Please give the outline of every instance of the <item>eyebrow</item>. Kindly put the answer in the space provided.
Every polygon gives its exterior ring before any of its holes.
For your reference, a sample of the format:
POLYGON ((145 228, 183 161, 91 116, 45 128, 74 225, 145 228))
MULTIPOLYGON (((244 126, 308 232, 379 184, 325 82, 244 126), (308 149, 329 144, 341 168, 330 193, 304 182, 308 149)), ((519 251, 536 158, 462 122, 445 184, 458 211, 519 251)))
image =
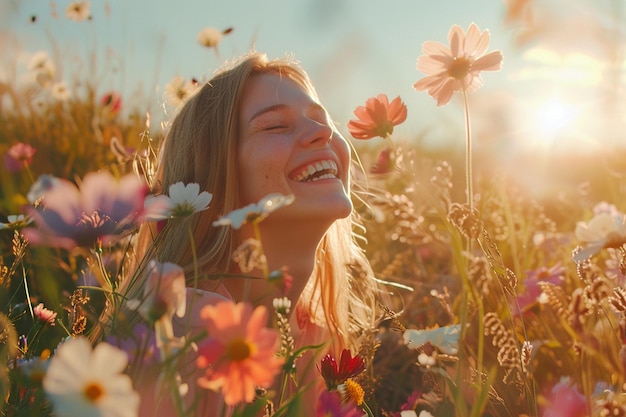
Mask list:
MULTIPOLYGON (((279 103, 277 104, 271 105, 262 109, 255 113, 251 116, 248 122, 250 124, 256 118, 262 115, 273 111, 287 109, 289 106, 285 104, 279 103)), ((312 102, 310 107, 325 114, 328 114, 324 108, 321 104, 316 102, 312 102)))
POLYGON ((287 108, 286 104, 282 104, 278 104, 270 105, 270 106, 263 108, 257 112, 252 115, 247 123, 251 123, 253 120, 262 115, 273 111, 280 110, 287 108))

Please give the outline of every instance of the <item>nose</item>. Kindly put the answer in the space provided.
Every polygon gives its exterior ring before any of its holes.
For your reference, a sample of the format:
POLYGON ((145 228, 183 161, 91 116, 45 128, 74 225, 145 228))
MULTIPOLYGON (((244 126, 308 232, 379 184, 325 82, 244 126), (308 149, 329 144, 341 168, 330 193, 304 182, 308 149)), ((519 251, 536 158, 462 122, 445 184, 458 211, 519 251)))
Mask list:
POLYGON ((306 124, 306 128, 302 136, 302 143, 308 146, 314 145, 319 146, 324 146, 332 140, 335 133, 333 129, 329 124, 309 119, 306 124))

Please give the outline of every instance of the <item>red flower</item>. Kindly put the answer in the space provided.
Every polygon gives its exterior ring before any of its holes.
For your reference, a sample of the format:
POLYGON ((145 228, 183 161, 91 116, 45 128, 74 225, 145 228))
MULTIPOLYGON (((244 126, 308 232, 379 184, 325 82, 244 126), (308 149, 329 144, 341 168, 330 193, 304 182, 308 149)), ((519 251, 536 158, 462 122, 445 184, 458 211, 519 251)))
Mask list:
POLYGON ((108 109, 111 114, 117 114, 121 110, 122 102, 122 97, 117 91, 112 91, 107 93, 102 96, 101 102, 104 108, 108 109))
POLYGON ((388 98, 385 94, 381 94, 376 97, 369 98, 364 106, 357 107, 354 112, 358 119, 349 121, 347 127, 352 136, 357 139, 368 139, 376 137, 386 138, 393 133, 394 126, 401 124, 406 120, 407 114, 407 110, 406 106, 402 101, 398 95, 390 104, 388 98))
POLYGON ((365 361, 359 356, 352 357, 351 353, 348 349, 344 349, 341 354, 340 362, 338 366, 336 359, 329 353, 321 360, 321 367, 319 370, 325 380, 328 390, 336 389, 337 386, 345 382, 346 380, 355 376, 362 372, 365 368, 365 361))

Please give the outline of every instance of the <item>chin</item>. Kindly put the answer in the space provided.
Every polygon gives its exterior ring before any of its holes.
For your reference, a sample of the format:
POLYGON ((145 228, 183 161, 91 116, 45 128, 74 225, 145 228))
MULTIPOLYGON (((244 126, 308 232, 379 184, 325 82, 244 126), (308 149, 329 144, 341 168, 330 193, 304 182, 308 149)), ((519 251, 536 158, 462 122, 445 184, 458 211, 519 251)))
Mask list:
POLYGON ((351 200, 347 197, 337 197, 328 198, 308 199, 305 201, 296 199, 296 201, 290 206, 282 208, 271 214, 269 218, 274 217, 275 220, 284 219, 289 219, 311 223, 318 222, 331 224, 337 220, 347 218, 352 213, 353 207, 351 200))

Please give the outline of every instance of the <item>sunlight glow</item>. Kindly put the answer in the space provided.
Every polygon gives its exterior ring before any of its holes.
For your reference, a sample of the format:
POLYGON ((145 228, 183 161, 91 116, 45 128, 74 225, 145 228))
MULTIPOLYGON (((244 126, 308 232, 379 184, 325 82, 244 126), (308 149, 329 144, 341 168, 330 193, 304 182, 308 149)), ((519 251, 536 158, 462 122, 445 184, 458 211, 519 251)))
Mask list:
POLYGON ((548 101, 538 108, 536 114, 536 128, 538 132, 549 137, 552 137, 565 129, 571 122, 575 113, 573 107, 557 99, 553 99, 548 101))
POLYGON ((519 80, 558 80, 562 82, 576 83, 576 85, 581 85, 596 86, 602 83, 603 77, 607 70, 606 65, 604 62, 593 57, 579 53, 570 53, 565 55, 561 55, 556 52, 537 47, 530 50, 523 54, 523 60, 528 64, 518 70, 515 77, 519 80))

